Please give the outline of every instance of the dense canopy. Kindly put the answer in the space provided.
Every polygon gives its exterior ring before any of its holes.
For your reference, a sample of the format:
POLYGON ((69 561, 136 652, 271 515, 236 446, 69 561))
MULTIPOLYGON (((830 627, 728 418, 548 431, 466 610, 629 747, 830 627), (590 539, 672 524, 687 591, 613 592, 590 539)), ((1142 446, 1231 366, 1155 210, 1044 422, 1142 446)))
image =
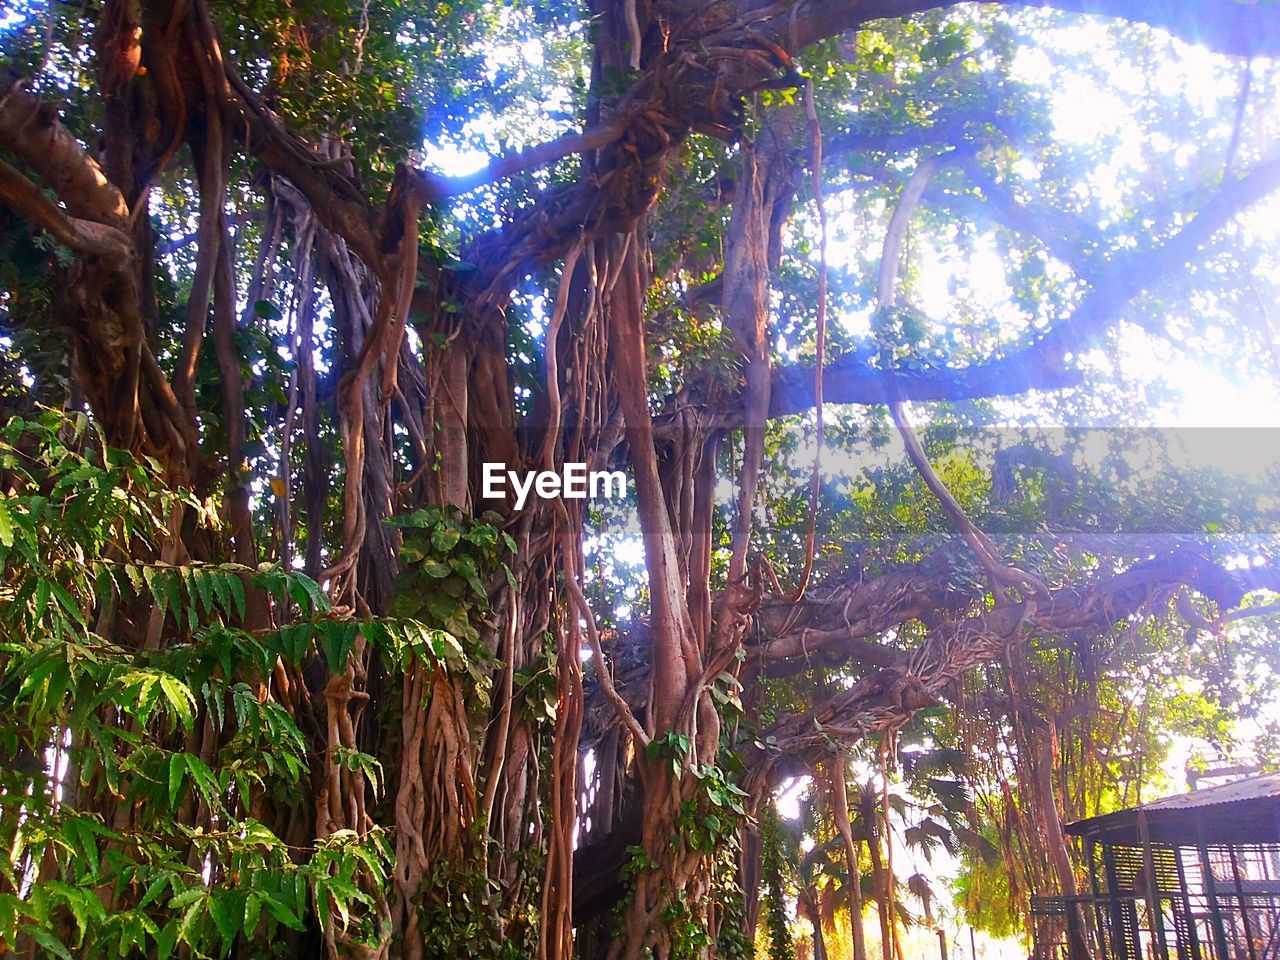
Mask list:
POLYGON ((1276 300, 1280 261, 1280 8, 1242 0, 684 0, 294 0, 21 0, 0 14, 0 873, 0 954, 31 957, 687 958, 906 957, 909 931, 964 920, 998 937, 1024 933, 1030 893, 1074 893, 1081 868, 1062 826, 1165 789, 1177 761, 1276 752, 1276 466, 1265 463, 1280 355, 1276 300), (566 471, 622 472, 625 497, 490 496, 490 472, 566 471), (1238 430, 1207 457, 1187 454, 1206 434, 1155 429, 1208 411, 1238 430))

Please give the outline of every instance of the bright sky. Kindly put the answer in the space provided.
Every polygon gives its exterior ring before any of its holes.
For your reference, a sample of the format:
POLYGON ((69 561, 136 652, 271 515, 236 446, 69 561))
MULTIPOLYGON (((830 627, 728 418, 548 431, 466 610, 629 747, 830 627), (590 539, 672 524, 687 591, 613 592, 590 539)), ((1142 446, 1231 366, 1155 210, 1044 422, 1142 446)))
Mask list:
MULTIPOLYGON (((1229 378, 1194 357, 1131 329, 1125 333, 1119 364, 1136 378, 1146 380, 1162 375, 1181 386, 1184 396, 1152 411, 1152 425, 1194 427, 1249 426, 1280 427, 1280 384, 1275 369, 1259 370, 1253 378, 1229 378)), ((1082 74, 1057 75, 1053 106, 1053 120, 1057 137, 1065 142, 1084 145, 1118 137, 1117 159, 1137 169, 1144 165, 1142 145, 1130 118, 1135 100, 1143 95, 1146 79, 1134 70, 1109 69, 1105 86, 1082 74)), ((1164 60, 1154 73, 1154 87, 1165 97, 1182 97, 1202 111, 1221 120, 1218 129, 1224 150, 1230 138, 1234 115, 1222 116, 1221 105, 1234 102, 1239 88, 1239 79, 1222 71, 1224 58, 1192 45, 1177 44, 1178 59, 1164 60)), ((1107 31, 1100 21, 1084 19, 1069 29, 1053 29, 1044 38, 1044 47, 1024 47, 1018 56, 1017 69, 1027 81, 1049 84, 1056 79, 1046 48, 1079 55, 1106 48, 1107 31)), ((1246 215, 1245 219, 1273 250, 1280 241, 1280 221, 1275 200, 1246 215)), ((1124 199, 1113 168, 1105 165, 1094 179, 1107 207, 1122 207, 1124 199)), ((993 253, 972 263, 983 285, 995 287, 1003 283, 1003 267, 993 253)), ((1200 144, 1175 145, 1177 158, 1186 164, 1200 144)), ((1276 117, 1275 104, 1266 107, 1276 117)))
MULTIPOLYGON (((1197 172, 1191 168, 1200 153, 1224 155, 1233 130, 1239 66, 1227 59, 1186 44, 1174 44, 1175 57, 1162 61, 1149 78, 1122 61, 1105 62, 1105 83, 1084 69, 1073 69, 1062 61, 1085 54, 1099 57, 1112 44, 1106 21, 1073 17, 1069 26, 1037 30, 1038 45, 1024 45, 1015 60, 1016 79, 1050 89, 1055 140, 1069 147, 1099 149, 1102 160, 1077 192, 1095 201, 1107 220, 1123 218, 1135 176, 1146 169, 1152 150, 1171 157, 1176 169, 1194 183, 1197 172), (1183 101, 1189 108, 1216 121, 1211 141, 1177 143, 1161 132, 1146 137, 1136 121, 1146 92, 1183 101)), ((1224 373, 1209 359, 1127 326, 1117 356, 1096 349, 1085 355, 1090 365, 1115 365, 1127 381, 1146 382, 1161 378, 1178 387, 1182 395, 1154 401, 1140 418, 1151 425, 1165 427, 1280 426, 1280 372, 1274 364, 1256 364, 1248 374, 1224 373)), ((1000 319, 1001 326, 1015 334, 1026 327, 1022 313, 1011 301, 1005 266, 990 232, 980 232, 969 254, 949 245, 931 246, 912 293, 912 303, 934 319, 956 318, 959 297, 974 314, 1000 319)), ((832 263, 875 260, 882 234, 862 233, 849 215, 833 221, 832 263)), ((1242 217, 1242 237, 1268 248, 1267 262, 1273 263, 1280 244, 1280 201, 1267 201, 1242 217)), ((1246 142, 1255 127, 1272 134, 1280 115, 1273 103, 1258 104, 1256 93, 1243 131, 1246 142)), ((840 318, 851 333, 864 335, 870 331, 866 313, 840 318)), ((1015 166, 1030 189, 1039 177, 1036 164, 1028 157, 1015 166)), ((1207 345, 1214 353, 1231 353, 1219 330, 1210 330, 1207 345)), ((1044 426, 1056 423, 1057 411, 1049 404, 1036 415, 1044 426)), ((1027 413, 1027 401, 1015 399, 1004 405, 1019 414, 1027 413)), ((1050 271, 1063 280, 1070 276, 1064 265, 1050 271)))

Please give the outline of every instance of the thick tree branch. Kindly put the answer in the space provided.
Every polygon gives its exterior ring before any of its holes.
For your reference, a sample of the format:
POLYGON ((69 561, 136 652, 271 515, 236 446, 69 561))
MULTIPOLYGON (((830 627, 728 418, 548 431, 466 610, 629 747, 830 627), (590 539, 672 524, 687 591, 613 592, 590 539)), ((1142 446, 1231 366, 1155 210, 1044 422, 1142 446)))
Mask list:
MULTIPOLYGON (((978 188, 999 221, 1014 232, 1039 240, 1055 256, 1071 267, 1079 275, 1088 275, 1088 257, 1100 248, 1104 239, 1100 231, 1082 218, 1069 212, 1062 212, 1039 206, 1029 207, 1019 201, 1007 184, 1001 183, 975 159, 967 158, 963 165, 966 176, 978 188)), ((935 191, 926 191, 926 202, 940 200, 935 191)), ((964 207, 959 197, 951 201, 964 207)))
POLYGON ((1024 143, 1028 135, 1017 122, 989 103, 970 110, 941 109, 925 122, 918 121, 886 130, 881 120, 872 123, 854 116, 849 129, 830 137, 826 150, 828 156, 847 158, 868 153, 899 155, 926 148, 940 150, 948 147, 983 146, 992 141, 991 128, 997 129, 1010 143, 1024 143))
MULTIPOLYGON (((1234 56, 1264 56, 1280 54, 1280 18, 1270 6, 1227 0, 1001 0, 1001 5, 1012 8, 1031 7, 1116 18, 1161 29, 1186 42, 1234 56)), ((811 0, 788 5, 776 13, 777 5, 766 6, 769 16, 754 26, 756 30, 792 51, 873 20, 898 18, 930 10, 958 6, 957 0, 868 0, 856 4, 841 0, 811 0)))
POLYGON ((349 158, 324 156, 282 123, 241 76, 233 63, 221 56, 221 44, 207 10, 202 7, 199 16, 200 28, 210 51, 226 79, 222 94, 227 107, 238 119, 228 125, 228 130, 241 134, 248 150, 273 173, 286 179, 303 194, 320 223, 344 240, 353 253, 369 268, 377 273, 382 263, 382 250, 379 241, 378 218, 371 203, 354 178, 349 158))
POLYGON ((466 193, 485 185, 573 155, 599 149, 615 141, 622 136, 631 120, 630 116, 616 115, 604 123, 581 132, 576 132, 497 158, 475 173, 456 177, 443 177, 427 171, 419 171, 418 176, 424 202, 429 202, 466 193))
POLYGON ((920 561, 871 579, 841 584, 821 597, 810 595, 799 607, 781 602, 766 603, 758 612, 755 640, 747 648, 749 660, 759 662, 772 676, 781 662, 820 657, 827 661, 848 662, 881 667, 900 665, 908 652, 873 639, 912 620, 929 621, 964 610, 978 598, 977 588, 957 585, 966 581, 957 577, 953 550, 937 550, 920 561))
POLYGON ((925 642, 910 653, 909 664, 874 671, 838 695, 802 714, 783 718, 769 732, 779 746, 768 753, 760 752, 751 762, 754 778, 778 777, 811 767, 829 754, 832 741, 858 739, 900 726, 919 709, 937 704, 967 670, 1002 657, 1008 645, 1083 629, 1100 633, 1156 604, 1169 602, 1182 587, 1192 588, 1227 609, 1235 606, 1253 588, 1276 580, 1277 570, 1251 570, 1247 578, 1226 570, 1199 551, 1188 548, 1138 563, 1123 572, 1081 587, 1055 590, 1050 604, 1038 604, 1034 614, 1019 606, 986 609, 934 628, 925 642))
POLYGON ((1122 308, 1138 296, 1174 275, 1195 260, 1202 247, 1233 219, 1280 187, 1280 157, 1260 164, 1239 180, 1226 184, 1173 236, 1153 248, 1139 251, 1124 251, 1114 254, 1108 266, 1093 278, 1085 277, 1093 288, 1068 319, 1056 325, 1038 341, 1020 353, 1026 360, 1037 358, 1040 364, 1058 364, 1069 354, 1081 353, 1101 334, 1114 324, 1122 308))
MULTIPOLYGON (((1138 296, 1170 278, 1194 260, 1203 246, 1235 217, 1280 187, 1280 158, 1263 163, 1237 181, 1225 185, 1175 235, 1151 249, 1116 252, 1107 264, 1083 278, 1092 288, 1072 313, 1030 344, 990 360, 964 367, 885 372, 866 353, 842 355, 824 370, 826 395, 829 402, 858 403, 886 403, 896 396, 906 400, 954 400, 1021 393, 1031 389, 1055 389, 1079 383, 1080 372, 1066 368, 1067 355, 1080 353, 1119 320, 1124 308, 1138 296)), ((777 369, 769 416, 774 417, 801 412, 813 405, 813 368, 795 366, 777 369)), ((1000 197, 998 203, 1012 202, 1012 198, 1000 197)))
POLYGON ((126 229, 129 211, 121 191, 109 181, 99 166, 60 121, 52 107, 22 87, 23 79, 11 73, 5 77, 4 92, 0 94, 0 145, 8 149, 30 169, 37 172, 41 182, 56 194, 72 217, 126 229))
POLYGON ((122 267, 131 255, 132 246, 127 236, 114 227, 92 221, 69 216, 41 192, 39 188, 6 162, 0 159, 0 201, 24 217, 35 226, 46 231, 59 242, 76 251, 99 257, 122 267))
MULTIPOLYGON (((1019 394, 1032 390, 1054 390, 1077 385, 1082 379, 1077 371, 1026 362, 1021 354, 956 368, 917 368, 886 371, 876 365, 864 353, 850 353, 836 358, 824 371, 826 400, 831 403, 856 404, 885 404, 895 397, 916 401, 952 401, 1019 394)), ((788 366, 776 370, 770 417, 777 417, 800 413, 812 407, 814 372, 812 366, 788 366)))
POLYGON ((1098 0, 1009 0, 1010 5, 1054 9, 1066 12, 1118 18, 1164 30, 1183 41, 1234 56, 1274 56, 1280 53, 1280 18, 1272 6, 1233 0, 1098 0))

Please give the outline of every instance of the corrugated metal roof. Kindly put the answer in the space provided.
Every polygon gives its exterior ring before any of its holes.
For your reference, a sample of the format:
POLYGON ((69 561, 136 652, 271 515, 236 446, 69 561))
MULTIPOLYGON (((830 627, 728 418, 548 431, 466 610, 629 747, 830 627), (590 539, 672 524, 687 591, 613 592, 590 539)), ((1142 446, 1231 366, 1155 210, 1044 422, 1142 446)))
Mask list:
POLYGON ((1190 809, 1241 801, 1280 797, 1280 771, 1250 777, 1217 786, 1168 797, 1145 804, 1138 808, 1148 811, 1190 809))
POLYGON ((1137 843, 1140 836, 1139 814, 1146 817, 1150 836, 1155 840, 1176 845, 1196 839, 1207 842, 1280 842, 1280 772, 1254 776, 1218 786, 1164 798, 1150 803, 1071 823, 1065 827, 1065 833, 1076 836, 1089 836, 1116 843, 1137 843))
POLYGON ((1064 831, 1074 837, 1092 837, 1113 844, 1139 844, 1144 831, 1139 819, 1146 818, 1147 835, 1154 841, 1177 846, 1199 842, 1214 844, 1275 844, 1280 841, 1280 773, 1263 773, 1258 776, 1162 799, 1069 824, 1064 831))

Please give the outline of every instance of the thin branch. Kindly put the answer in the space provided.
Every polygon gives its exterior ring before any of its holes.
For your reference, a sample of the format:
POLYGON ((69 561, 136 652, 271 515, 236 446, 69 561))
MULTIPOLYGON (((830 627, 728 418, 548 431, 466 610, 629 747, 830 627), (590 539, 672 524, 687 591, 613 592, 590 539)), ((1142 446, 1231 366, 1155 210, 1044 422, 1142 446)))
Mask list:
POLYGON ((1229 621, 1234 621, 1251 618, 1269 616, 1280 612, 1280 603, 1274 603, 1272 604, 1262 605, 1239 609, 1228 614, 1226 619, 1229 621))
POLYGON ((1252 64, 1250 60, 1243 65, 1241 80, 1232 132, 1225 156, 1223 175, 1224 180, 1229 179, 1236 160, 1240 143, 1243 124, 1249 101, 1252 83, 1252 64))
MULTIPOLYGON (((1029 7, 1055 9, 1064 12, 1111 17, 1162 29, 1186 42, 1234 56, 1274 55, 1280 52, 1280 19, 1270 6, 1227 0, 1016 0, 999 0, 1001 6, 1012 8, 1029 7)), ((844 0, 811 0, 787 5, 767 21, 756 25, 755 31, 795 50, 872 20, 898 18, 926 11, 957 6, 956 0, 863 0, 857 4, 844 0)))
MULTIPOLYGON (((912 424, 906 401, 896 397, 888 405, 893 420, 902 437, 908 455, 927 486, 939 502, 948 520, 968 544, 995 585, 1027 587, 1041 596, 1047 596, 1048 590, 1038 577, 1003 564, 995 546, 971 520, 934 469, 912 424)), ((879 310, 892 309, 896 302, 896 287, 899 258, 912 215, 935 171, 955 153, 934 155, 921 161, 906 184, 886 232, 877 283, 877 299, 879 310)), ((1003 596, 997 591, 997 600, 1003 596)))

